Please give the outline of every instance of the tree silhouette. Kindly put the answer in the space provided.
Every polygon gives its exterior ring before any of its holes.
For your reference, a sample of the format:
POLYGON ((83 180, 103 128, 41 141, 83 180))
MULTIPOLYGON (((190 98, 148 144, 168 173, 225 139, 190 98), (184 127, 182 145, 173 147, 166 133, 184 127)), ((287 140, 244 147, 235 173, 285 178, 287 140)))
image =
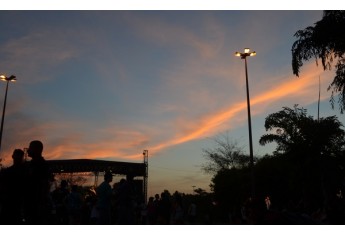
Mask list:
MULTIPOLYGON (((277 147, 273 154, 257 158, 254 167, 255 174, 256 194, 254 199, 261 207, 266 197, 270 198, 274 212, 280 212, 274 222, 281 224, 310 224, 314 221, 307 221, 303 214, 310 215, 323 209, 327 211, 329 218, 327 223, 336 224, 336 219, 345 219, 336 215, 340 210, 338 203, 340 198, 335 196, 341 191, 345 193, 345 175, 344 171, 345 165, 345 132, 341 123, 336 116, 315 119, 307 113, 307 110, 296 105, 292 108, 285 107, 281 110, 266 116, 265 127, 269 133, 263 135, 260 139, 261 146, 273 142, 277 143, 277 147), (289 218, 290 212, 296 218, 289 218)), ((235 157, 241 155, 234 150, 240 150, 235 142, 231 142, 226 135, 221 139, 217 138, 216 147, 212 149, 208 149, 206 153, 210 158, 206 166, 211 166, 213 176, 210 185, 214 199, 223 213, 231 213, 232 217, 238 218, 241 211, 241 206, 245 206, 251 198, 250 193, 250 169, 248 165, 248 156, 244 165, 238 164, 235 157)), ((255 224, 271 223, 273 219, 260 217, 264 215, 256 218, 255 224)), ((268 211, 259 211, 261 215, 268 211)))
POLYGON ((277 112, 269 115, 266 117, 265 124, 266 131, 274 131, 273 133, 265 134, 260 138, 259 143, 262 145, 273 142, 277 142, 277 147, 275 153, 299 153, 319 155, 334 155, 344 150, 345 131, 341 129, 343 126, 335 116, 332 116, 316 120, 311 116, 307 116, 307 110, 303 108, 299 108, 296 104, 293 109, 287 107, 283 107, 283 110, 277 112))
POLYGON ((292 165, 286 163, 290 168, 289 173, 295 173, 291 176, 295 179, 293 182, 296 187, 302 194, 301 199, 309 204, 309 207, 313 208, 322 205, 328 206, 330 199, 334 194, 335 189, 341 187, 341 183, 344 179, 341 168, 344 162, 345 139, 345 132, 342 128, 343 126, 335 116, 326 117, 319 120, 307 115, 307 109, 299 108, 296 104, 293 109, 284 106, 281 111, 268 115, 265 121, 265 127, 267 131, 273 131, 273 133, 266 134, 261 137, 259 141, 262 146, 273 141, 277 143, 277 147, 274 153, 275 157, 283 156, 284 158, 289 160, 292 165))
POLYGON ((195 193, 201 196, 204 196, 208 194, 209 193, 205 192, 207 191, 201 188, 198 188, 194 190, 195 193))
POLYGON ((345 39, 345 11, 324 11, 323 18, 319 21, 315 23, 315 26, 310 26, 302 30, 297 31, 294 36, 298 38, 294 43, 292 47, 292 65, 293 73, 298 77, 300 73, 300 69, 303 65, 303 61, 307 61, 312 58, 316 58, 316 63, 318 66, 318 59, 321 59, 324 70, 331 70, 333 61, 337 61, 335 66, 336 70, 336 75, 332 83, 329 85, 328 90, 332 89, 332 93, 330 101, 333 109, 334 107, 334 95, 338 94, 339 98, 338 102, 341 113, 343 113, 345 106, 345 39))
POLYGON ((214 174, 221 170, 230 169, 236 167, 243 167, 249 165, 249 156, 244 154, 242 149, 237 142, 230 139, 228 135, 222 135, 214 138, 215 145, 216 144, 214 148, 203 149, 203 153, 204 157, 209 161, 202 165, 202 169, 205 173, 214 174))

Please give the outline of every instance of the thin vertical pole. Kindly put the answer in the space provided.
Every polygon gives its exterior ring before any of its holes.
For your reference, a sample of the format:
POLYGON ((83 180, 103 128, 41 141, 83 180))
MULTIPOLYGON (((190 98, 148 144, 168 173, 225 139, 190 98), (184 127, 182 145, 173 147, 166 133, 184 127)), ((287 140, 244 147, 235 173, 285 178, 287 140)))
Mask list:
POLYGON ((320 103, 320 75, 319 77, 319 90, 318 103, 318 123, 319 121, 319 117, 320 103))
POLYGON ((8 87, 9 82, 7 79, 6 84, 6 89, 4 102, 2 116, 1 124, 0 133, 0 152, 1 150, 2 139, 3 129, 4 121, 6 106, 7 97, 8 87))
POLYGON ((250 156, 250 167, 251 189, 251 193, 252 197, 255 197, 255 193, 254 176, 254 168, 253 151, 252 134, 251 121, 250 102, 249 89, 248 78, 247 63, 246 56, 244 57, 245 61, 245 65, 246 83, 247 101, 248 119, 249 138, 250 156))
POLYGON ((143 188, 144 192, 144 201, 146 205, 147 201, 148 187, 148 150, 144 150, 143 154, 144 158, 145 170, 144 181, 143 185, 144 184, 143 188))

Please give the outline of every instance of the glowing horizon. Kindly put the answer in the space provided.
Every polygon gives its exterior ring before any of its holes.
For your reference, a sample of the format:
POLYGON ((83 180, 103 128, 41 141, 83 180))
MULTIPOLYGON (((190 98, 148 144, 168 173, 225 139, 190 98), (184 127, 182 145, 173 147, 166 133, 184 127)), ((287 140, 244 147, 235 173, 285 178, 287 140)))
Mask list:
MULTIPOLYGON (((14 149, 27 147, 31 140, 38 139, 44 143, 44 157, 48 160, 85 158, 124 161, 142 161, 142 150, 149 150, 150 166, 150 187, 157 191, 167 184, 179 186, 179 190, 190 191, 191 182, 207 188, 210 178, 200 173, 198 168, 203 161, 200 153, 206 142, 205 138, 227 131, 235 139, 247 136, 247 109, 245 91, 244 62, 233 54, 248 46, 257 53, 255 57, 248 59, 250 97, 254 138, 264 134, 264 118, 271 113, 281 110, 282 106, 292 106, 297 103, 308 109, 317 101, 318 77, 322 77, 322 97, 324 105, 331 94, 325 90, 334 74, 325 72, 312 61, 304 65, 300 78, 293 76, 291 66, 291 47, 294 40, 293 34, 299 29, 312 24, 322 16, 322 11, 105 11, 4 11, 0 16, 0 25, 5 36, 0 39, 0 74, 14 74, 18 80, 9 87, 1 154, 2 164, 6 166, 11 164, 11 154, 14 149), (161 167, 175 170, 169 175, 164 171, 159 171, 161 167), (178 174, 185 169, 185 174, 178 174)), ((338 113, 328 105, 323 107, 323 115, 338 113)), ((259 146, 255 141, 255 150, 261 153, 271 152, 269 148, 259 146)))

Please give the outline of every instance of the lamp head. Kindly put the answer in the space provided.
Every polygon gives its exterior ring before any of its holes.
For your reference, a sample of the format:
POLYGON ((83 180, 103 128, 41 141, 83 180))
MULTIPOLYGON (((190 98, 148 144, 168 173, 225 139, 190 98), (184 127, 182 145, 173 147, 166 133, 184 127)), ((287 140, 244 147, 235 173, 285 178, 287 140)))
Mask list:
POLYGON ((245 48, 243 53, 237 52, 235 52, 235 56, 240 57, 242 58, 240 59, 244 59, 248 56, 255 56, 256 54, 256 52, 254 51, 252 52, 251 53, 249 48, 245 48))
POLYGON ((12 75, 9 77, 8 77, 4 75, 0 75, 0 79, 4 81, 9 81, 13 82, 16 81, 16 76, 12 75))
POLYGON ((16 76, 12 75, 8 78, 10 81, 16 81, 16 76))

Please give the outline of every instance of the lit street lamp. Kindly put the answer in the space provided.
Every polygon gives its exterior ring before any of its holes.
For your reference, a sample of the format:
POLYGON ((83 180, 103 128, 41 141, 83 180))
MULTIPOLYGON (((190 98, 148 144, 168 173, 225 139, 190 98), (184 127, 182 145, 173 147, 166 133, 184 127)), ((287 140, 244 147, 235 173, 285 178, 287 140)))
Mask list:
POLYGON ((4 101, 2 117, 1 123, 0 134, 0 152, 1 150, 1 144, 3 131, 3 127, 5 114, 6 104, 7 98, 8 86, 9 82, 15 82, 16 80, 16 76, 12 75, 9 77, 4 76, 6 75, 0 75, 0 79, 3 81, 6 81, 6 89, 4 101))
POLYGON ((254 176, 254 168, 253 151, 252 136, 251 121, 250 104, 249 89, 248 80, 247 63, 247 59, 245 59, 249 56, 255 56, 256 54, 256 52, 250 52, 250 50, 249 48, 245 48, 244 51, 244 53, 236 52, 235 55, 236 56, 240 57, 245 60, 245 65, 246 85, 247 101, 248 119, 249 139, 250 155, 250 159, 251 179, 251 185, 252 197, 256 196, 255 195, 254 176))

